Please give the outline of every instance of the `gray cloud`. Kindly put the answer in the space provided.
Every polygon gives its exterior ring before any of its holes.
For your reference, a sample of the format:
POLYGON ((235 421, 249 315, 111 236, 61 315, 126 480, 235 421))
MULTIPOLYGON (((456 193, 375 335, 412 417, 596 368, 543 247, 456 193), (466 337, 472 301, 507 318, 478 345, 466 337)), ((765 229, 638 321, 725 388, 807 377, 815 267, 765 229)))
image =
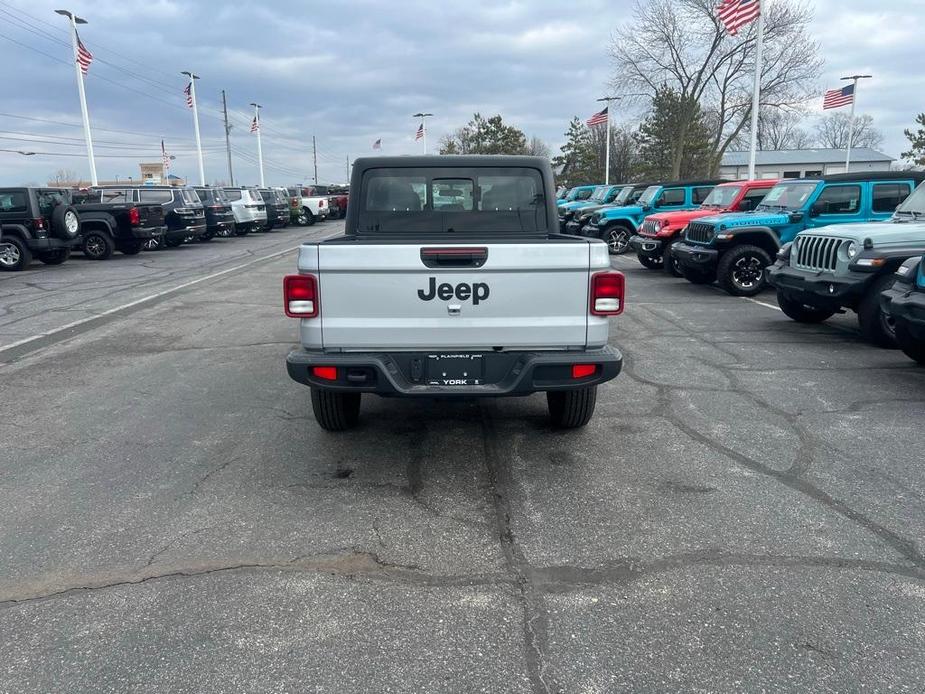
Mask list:
MULTIPOLYGON (((606 49, 613 28, 628 18, 631 0, 588 0, 569 4, 551 0, 381 3, 370 0, 345 0, 335 3, 220 3, 172 0, 109 2, 78 1, 69 7, 91 20, 81 35, 96 57, 87 86, 101 178, 136 175, 138 160, 158 160, 160 138, 177 158, 172 169, 183 176, 195 173, 191 114, 183 105, 181 69, 192 69, 203 77, 198 84, 208 180, 226 177, 219 90, 226 89, 232 114, 236 177, 256 182, 256 143, 248 131, 251 101, 262 103, 268 179, 276 184, 311 178, 311 135, 317 135, 320 180, 344 180, 347 158, 371 153, 372 141, 382 137, 384 153, 419 152, 412 113, 423 108, 436 114, 429 127, 430 143, 467 120, 473 111, 496 113, 556 148, 572 115, 589 116, 605 88, 610 70, 606 49)), ((886 134, 885 151, 895 156, 904 148, 903 130, 923 106, 908 98, 924 85, 913 56, 925 25, 918 0, 902 0, 873 12, 867 0, 816 0, 816 32, 827 62, 819 89, 834 86, 839 75, 861 69, 877 76, 860 91, 859 110, 871 114, 886 134)), ((64 20, 53 13, 58 0, 6 0, 0 4, 0 33, 50 55, 44 56, 0 37, 0 64, 7 66, 0 112, 79 124, 79 113, 64 20)), ((86 173, 80 128, 0 116, 0 148, 73 153, 72 157, 29 157, 0 153, 2 182, 44 181, 56 169, 64 166, 86 173), (27 142, 43 135, 58 143, 27 142)))

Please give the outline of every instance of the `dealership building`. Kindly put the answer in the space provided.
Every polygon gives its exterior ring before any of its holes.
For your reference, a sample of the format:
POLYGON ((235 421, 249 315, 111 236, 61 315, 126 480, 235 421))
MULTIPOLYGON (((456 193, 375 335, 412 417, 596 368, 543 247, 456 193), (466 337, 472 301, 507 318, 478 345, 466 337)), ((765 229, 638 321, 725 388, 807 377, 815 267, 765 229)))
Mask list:
MULTIPOLYGON (((823 149, 781 150, 759 151, 756 158, 756 177, 762 179, 793 178, 845 173, 846 150, 842 149, 823 149)), ((869 148, 852 148, 849 172, 889 171, 895 159, 886 154, 869 148)), ((740 180, 748 177, 749 151, 727 152, 723 155, 719 176, 728 180, 740 180)))

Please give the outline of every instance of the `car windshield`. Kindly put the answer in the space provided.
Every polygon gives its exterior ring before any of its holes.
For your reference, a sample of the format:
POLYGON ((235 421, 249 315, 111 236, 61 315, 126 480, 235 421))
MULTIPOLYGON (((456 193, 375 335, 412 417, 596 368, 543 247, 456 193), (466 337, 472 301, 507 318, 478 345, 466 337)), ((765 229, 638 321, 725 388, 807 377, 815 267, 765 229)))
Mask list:
POLYGON ((621 189, 612 202, 615 206, 621 206, 625 204, 630 197, 634 190, 634 186, 626 186, 621 189))
POLYGON ((595 188, 592 194, 588 200, 594 202, 602 203, 603 202, 609 187, 605 186, 600 186, 595 188))
POLYGON ((360 195, 359 228, 360 232, 416 232, 420 233, 473 232, 529 232, 547 229, 545 198, 542 176, 536 169, 514 167, 508 168, 484 167, 454 168, 393 168, 371 169, 364 174, 360 195))
POLYGON ((648 186, 638 200, 639 206, 644 206, 651 205, 654 200, 662 188, 661 186, 648 186))
POLYGON ((741 186, 729 185, 719 185, 712 190, 706 199, 702 202, 702 207, 728 208, 735 199, 741 189, 741 186))
POLYGON ((918 217, 925 216, 925 183, 921 183, 911 194, 896 210, 898 214, 918 217))
POLYGON ((778 184, 769 191, 757 209, 776 210, 798 210, 803 207, 818 185, 816 181, 798 182, 793 181, 778 184))

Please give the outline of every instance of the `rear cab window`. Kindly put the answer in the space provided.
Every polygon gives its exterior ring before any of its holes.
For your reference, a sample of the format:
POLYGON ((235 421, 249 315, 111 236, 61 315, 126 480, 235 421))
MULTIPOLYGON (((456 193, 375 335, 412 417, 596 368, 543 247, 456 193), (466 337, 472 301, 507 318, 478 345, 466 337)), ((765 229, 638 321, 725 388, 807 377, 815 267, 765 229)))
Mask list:
POLYGON ((546 202, 542 175, 539 170, 525 167, 455 167, 451 168, 388 168, 370 169, 364 172, 359 198, 358 229, 359 233, 436 233, 495 232, 502 233, 547 231, 546 202))

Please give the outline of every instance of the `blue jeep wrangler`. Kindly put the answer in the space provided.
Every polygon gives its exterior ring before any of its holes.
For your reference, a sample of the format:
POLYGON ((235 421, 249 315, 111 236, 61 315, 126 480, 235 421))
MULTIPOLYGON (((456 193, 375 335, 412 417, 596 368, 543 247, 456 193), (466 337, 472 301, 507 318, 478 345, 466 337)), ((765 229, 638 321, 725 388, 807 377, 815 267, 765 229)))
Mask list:
POLYGON ((668 182, 649 185, 638 199, 635 204, 601 209, 592 216, 588 224, 582 228, 581 234, 602 239, 608 244, 611 254, 617 255, 625 253, 630 248, 629 240, 636 233, 644 218, 649 215, 660 212, 694 209, 700 206, 720 180, 704 180, 706 181, 668 182))
POLYGON ((596 184, 594 185, 584 185, 571 188, 563 198, 557 199, 556 203, 559 208, 565 205, 577 201, 586 200, 591 197, 595 189, 600 186, 596 184))
MULTIPOLYGON (((589 225, 592 217, 596 212, 606 209, 635 204, 651 183, 621 184, 612 200, 606 204, 586 206, 577 211, 566 224, 565 233, 572 235, 590 235, 591 228, 586 232, 585 227, 589 225)), ((594 234, 598 233, 595 228, 594 234)))
POLYGON ((881 306, 883 313, 889 317, 893 324, 896 342, 905 354, 920 364, 925 366, 925 256, 907 259, 896 271, 893 285, 881 294, 881 306))
POLYGON ((754 296, 763 290, 767 281, 767 269, 783 244, 790 242, 803 230, 839 224, 888 220, 897 206, 925 175, 907 172, 868 172, 863 173, 839 174, 817 178, 783 180, 770 191, 755 211, 703 218, 690 223, 685 231, 684 240, 673 245, 672 255, 685 278, 696 285, 716 282, 733 296, 754 296), (896 195, 897 185, 903 188, 905 195, 896 195))
POLYGON ((595 188, 591 196, 583 200, 578 200, 566 203, 557 207, 559 222, 560 232, 565 232, 567 223, 582 212, 586 208, 598 209, 602 206, 612 204, 623 188, 623 185, 603 185, 595 188))

